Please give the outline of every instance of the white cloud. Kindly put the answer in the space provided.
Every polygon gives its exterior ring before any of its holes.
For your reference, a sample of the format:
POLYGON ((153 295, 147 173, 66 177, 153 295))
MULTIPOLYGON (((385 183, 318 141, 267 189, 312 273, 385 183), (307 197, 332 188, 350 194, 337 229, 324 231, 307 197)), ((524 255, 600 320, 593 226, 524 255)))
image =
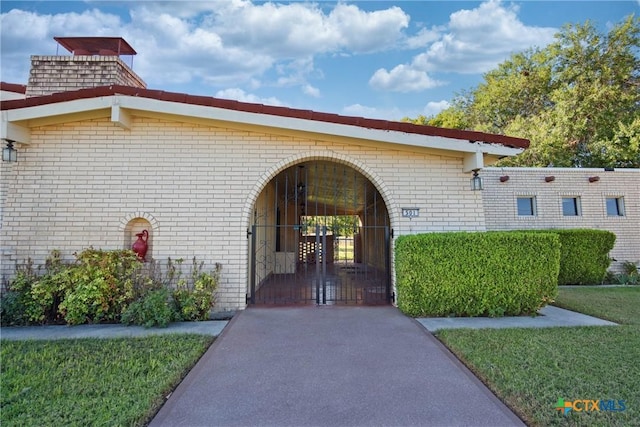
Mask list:
POLYGON ((362 117, 393 121, 398 121, 405 117, 414 117, 418 115, 418 113, 414 111, 407 112, 396 107, 386 108, 364 106, 360 104, 353 104, 348 106, 344 107, 341 114, 351 116, 362 117))
POLYGON ((403 109, 396 107, 385 107, 387 108, 365 106, 357 103, 344 107, 341 114, 345 115, 395 121, 399 121, 406 117, 413 118, 417 117, 421 115, 427 116, 433 116, 437 114, 441 111, 449 107, 449 102, 445 100, 428 102, 421 111, 418 109, 403 109))
POLYGON ((434 42, 440 38, 442 29, 443 28, 435 27, 431 29, 422 28, 415 36, 408 37, 405 43, 407 48, 412 49, 428 46, 430 43, 434 42))
POLYGON ((451 14, 446 33, 423 53, 415 57, 411 67, 426 71, 439 71, 465 73, 482 73, 490 70, 513 53, 535 46, 543 47, 551 42, 557 28, 525 26, 518 18, 518 7, 514 5, 505 7, 499 0, 490 0, 471 10, 461 10, 451 14))
POLYGON ((376 89, 400 92, 410 92, 423 90, 445 84, 432 78, 429 74, 441 72, 453 72, 463 74, 479 74, 490 70, 513 53, 525 50, 534 46, 543 46, 551 42, 557 29, 553 28, 525 26, 518 18, 518 7, 514 5, 504 7, 499 0, 490 0, 471 10, 461 10, 451 14, 448 25, 427 30, 423 29, 416 37, 407 39, 407 46, 412 47, 427 44, 426 50, 414 57, 410 63, 400 64, 389 71, 383 68, 376 71, 368 83, 376 89))
POLYGON ((122 35, 139 53, 135 60, 135 70, 152 87, 198 82, 220 86, 238 86, 255 87, 257 84, 298 85, 309 94, 309 80, 322 74, 313 67, 314 56, 326 54, 330 55, 353 54, 386 50, 401 42, 410 17, 396 6, 369 12, 357 6, 339 3, 330 6, 307 2, 282 4, 269 2, 258 3, 242 0, 222 0, 211 2, 161 2, 151 1, 123 3, 131 8, 129 16, 122 19, 116 15, 103 13, 95 9, 80 13, 41 14, 15 10, 3 14, 1 27, 3 79, 23 82, 27 79, 29 54, 51 54, 56 44, 51 40, 54 35, 122 35), (264 82, 266 74, 278 65, 283 65, 289 74, 279 76, 276 82, 264 82), (305 68, 300 66, 301 58, 312 66, 305 68), (11 66, 6 65, 8 60, 13 60, 11 66))
POLYGON ((339 3, 328 16, 328 26, 339 34, 339 42, 341 46, 353 52, 367 52, 382 51, 392 47, 403 37, 402 31, 408 27, 409 17, 406 13, 396 6, 383 10, 368 12, 363 11, 354 5, 348 5, 339 3))
POLYGON ((426 72, 412 68, 409 66, 402 64, 397 66, 389 72, 385 69, 378 69, 369 80, 369 85, 375 89, 399 92, 416 92, 442 85, 445 83, 430 78, 426 72))
POLYGON ((443 110, 444 110, 450 106, 449 102, 445 100, 434 102, 428 102, 423 111, 423 115, 428 117, 436 115, 443 110))
POLYGON ((307 84, 302 87, 303 93, 305 93, 305 94, 313 97, 318 98, 321 96, 320 91, 319 89, 308 84, 307 84))
POLYGON ((247 93, 243 90, 238 88, 229 88, 216 92, 215 97, 219 98, 235 100, 242 102, 252 103, 276 106, 286 106, 286 104, 274 97, 263 98, 253 94, 247 93))
MULTIPOLYGON (((82 13, 65 13, 53 15, 42 15, 17 9, 13 9, 0 15, 0 46, 2 69, 1 77, 3 81, 15 83, 26 83, 30 64, 29 59, 32 54, 52 55, 57 53, 57 46, 53 36, 77 36, 90 34, 97 36, 113 36, 112 28, 120 28, 121 22, 118 16, 104 13, 96 9, 88 10, 82 13)), ((58 54, 69 54, 66 50, 60 47, 58 54)))

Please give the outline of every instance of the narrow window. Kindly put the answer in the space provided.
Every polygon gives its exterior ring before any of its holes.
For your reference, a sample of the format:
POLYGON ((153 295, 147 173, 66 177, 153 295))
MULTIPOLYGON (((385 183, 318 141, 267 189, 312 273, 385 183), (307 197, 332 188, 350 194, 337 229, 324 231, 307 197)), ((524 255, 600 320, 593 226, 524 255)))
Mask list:
POLYGON ((518 216, 532 216, 536 215, 535 197, 517 197, 517 208, 518 216))
POLYGON ((612 198, 606 198, 606 207, 608 216, 624 216, 624 202, 622 197, 612 198))
POLYGON ((562 202, 563 216, 580 216, 580 207, 579 198, 575 197, 566 197, 562 198, 562 202))

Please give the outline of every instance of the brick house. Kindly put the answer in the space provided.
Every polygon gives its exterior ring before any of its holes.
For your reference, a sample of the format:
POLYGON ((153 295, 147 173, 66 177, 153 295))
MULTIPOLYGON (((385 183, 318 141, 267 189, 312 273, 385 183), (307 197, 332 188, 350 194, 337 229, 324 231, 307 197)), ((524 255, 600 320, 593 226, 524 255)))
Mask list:
POLYGON ((609 228, 618 233, 617 260, 639 259, 640 170, 606 172, 484 169, 503 157, 518 154, 528 146, 527 139, 346 116, 152 90, 119 57, 136 52, 120 38, 60 38, 59 43, 74 53, 70 56, 34 56, 28 85, 2 84, 1 133, 4 146, 16 149, 17 161, 0 164, 0 278, 4 283, 13 275, 16 263, 30 258, 41 264, 53 248, 68 256, 83 248, 130 248, 140 230, 149 231, 149 257, 159 260, 196 257, 210 265, 221 263, 222 273, 217 306, 219 310, 235 310, 253 302, 296 303, 393 302, 393 239, 399 235, 422 232, 578 226, 609 228), (564 219, 545 207, 559 194, 581 199, 581 218, 564 219), (625 205, 619 219, 603 215, 612 198, 625 205), (532 215, 517 215, 521 198, 533 198, 536 205, 532 215), (470 182, 478 170, 484 180, 484 191, 473 191, 470 182), (541 184, 537 176, 555 174, 556 182, 541 184), (584 183, 583 175, 599 175, 599 182, 584 183), (505 183, 498 178, 506 174, 511 178, 505 183))

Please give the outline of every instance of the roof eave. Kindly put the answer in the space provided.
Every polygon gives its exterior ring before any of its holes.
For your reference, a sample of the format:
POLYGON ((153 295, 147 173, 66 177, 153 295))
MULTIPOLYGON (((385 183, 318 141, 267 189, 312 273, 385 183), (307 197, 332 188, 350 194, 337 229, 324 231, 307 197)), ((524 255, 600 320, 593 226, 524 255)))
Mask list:
MULTIPOLYGON (((146 97, 116 94, 87 98, 62 100, 61 102, 37 104, 20 108, 5 109, 1 120, 19 124, 23 123, 28 127, 36 123, 71 120, 73 115, 104 110, 104 116, 120 116, 116 114, 110 114, 109 110, 129 110, 219 122, 238 125, 250 125, 274 130, 278 129, 311 134, 387 143, 391 144, 465 153, 479 152, 496 156, 512 156, 522 152, 523 148, 509 146, 488 141, 454 138, 405 132, 400 130, 377 129, 368 127, 302 118, 277 115, 175 101, 160 100, 146 97)), ((469 132, 472 137, 483 137, 481 133, 469 132)))

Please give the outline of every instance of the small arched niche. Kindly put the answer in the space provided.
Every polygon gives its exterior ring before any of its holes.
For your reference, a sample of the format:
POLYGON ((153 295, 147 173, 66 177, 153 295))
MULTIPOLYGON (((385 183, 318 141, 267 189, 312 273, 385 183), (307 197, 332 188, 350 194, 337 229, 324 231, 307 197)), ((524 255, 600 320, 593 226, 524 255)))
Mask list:
POLYGON ((151 223, 146 218, 137 217, 128 221, 124 229, 124 249, 132 249, 133 244, 138 240, 138 234, 143 233, 144 229, 148 232, 147 246, 148 248, 146 253, 145 260, 150 261, 153 257, 153 231, 151 223))

